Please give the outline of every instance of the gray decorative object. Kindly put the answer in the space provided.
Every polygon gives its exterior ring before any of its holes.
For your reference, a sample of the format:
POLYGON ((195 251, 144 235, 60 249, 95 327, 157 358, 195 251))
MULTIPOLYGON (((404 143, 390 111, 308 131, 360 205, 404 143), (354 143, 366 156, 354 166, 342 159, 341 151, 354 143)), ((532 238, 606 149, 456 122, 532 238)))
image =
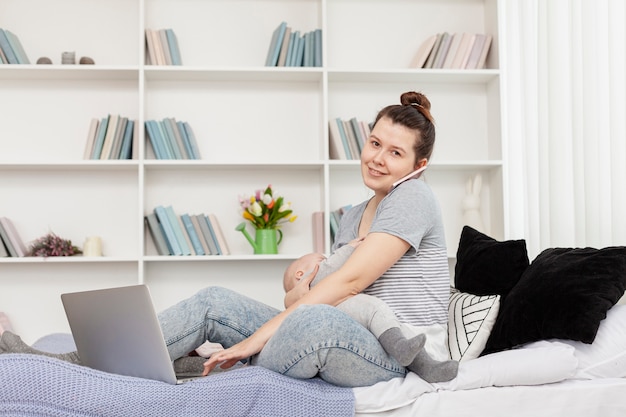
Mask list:
POLYGON ((52 64, 52 60, 50 58, 46 57, 41 57, 35 62, 38 64, 52 64))
POLYGON ((76 64, 75 56, 75 52, 63 52, 62 55, 62 64, 76 64))
POLYGON ((88 57, 81 57, 79 61, 80 64, 85 65, 91 65, 95 64, 94 60, 92 58, 88 57))

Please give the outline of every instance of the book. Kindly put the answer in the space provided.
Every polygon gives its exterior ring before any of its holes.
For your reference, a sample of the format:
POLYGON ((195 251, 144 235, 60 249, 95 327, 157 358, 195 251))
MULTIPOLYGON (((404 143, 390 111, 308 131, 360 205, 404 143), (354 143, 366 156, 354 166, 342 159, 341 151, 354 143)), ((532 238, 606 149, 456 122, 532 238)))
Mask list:
POLYGON ((9 257, 10 255, 6 247, 2 238, 1 233, 0 235, 0 258, 3 257, 9 257))
POLYGON ((338 116, 335 120, 342 142, 346 155, 346 159, 354 159, 352 153, 351 148, 348 141, 348 137, 344 129, 344 125, 342 120, 338 116))
POLYGON ((435 57, 432 68, 442 68, 449 49, 451 40, 452 40, 451 36, 448 32, 444 32, 442 36, 442 40, 439 48, 435 57))
POLYGON ((193 159, 201 159, 201 156, 196 138, 194 133, 189 123, 187 122, 183 122, 183 126, 186 136, 189 141, 190 147, 192 151, 193 157, 193 159))
POLYGON ((94 145, 93 150, 91 155, 91 159, 100 159, 100 157, 102 150, 110 117, 110 114, 100 120, 94 145))
POLYGON ((270 43, 266 59, 265 66, 276 66, 278 62, 280 50, 285 32, 286 31, 287 23, 283 20, 273 32, 270 43))
POLYGON ((443 64, 443 68, 449 69, 452 68, 452 62, 453 62, 459 47, 462 38, 462 34, 453 34, 449 49, 443 64))
POLYGON ((135 128, 135 120, 128 120, 124 134, 121 147, 120 152, 118 156, 119 159, 132 159, 133 140, 134 140, 133 136, 135 128))
POLYGON ((154 243, 158 254, 164 256, 168 256, 171 254, 165 236, 163 229, 155 213, 154 212, 147 214, 144 218, 146 225, 154 243))
POLYGON ((100 156, 100 160, 108 159, 114 140, 118 123, 120 119, 120 114, 114 114, 110 115, 102 148, 100 156))
POLYGON ((443 33, 438 33, 436 36, 435 42, 431 51, 423 67, 424 68, 432 68, 435 58, 437 55, 443 37, 443 33))
POLYGON ((331 159, 340 160, 344 160, 348 159, 346 155, 346 151, 344 147, 338 127, 336 120, 329 120, 329 155, 331 159))
POLYGON ((304 62, 304 35, 300 35, 298 39, 298 45, 297 52, 295 58, 294 66, 300 67, 303 66, 304 62))
POLYGON ((195 228, 190 215, 187 213, 181 215, 181 219, 188 235, 196 255, 202 256, 205 255, 205 252, 195 228))
POLYGON ((293 59, 295 47, 297 34, 297 31, 292 31, 290 34, 289 40, 285 62, 285 66, 292 66, 293 59))
POLYGON ((352 127, 353 132, 356 139, 356 142, 358 146, 359 156, 363 148, 365 142, 365 138, 362 133, 359 121, 356 117, 352 117, 349 121, 352 127))
POLYGON ((83 157, 83 159, 91 159, 91 157, 96 140, 98 131, 98 127, 100 123, 99 118, 92 118, 90 124, 89 128, 85 147, 83 157))
POLYGON ((457 50, 454 58, 451 64, 450 68, 459 69, 463 68, 462 64, 466 51, 468 50, 472 35, 469 33, 463 33, 457 50))
POLYGON ((160 36, 158 30, 151 30, 150 33, 152 40, 155 52, 156 63, 153 65, 165 65, 165 57, 162 42, 161 44, 160 36))
POLYGON ((437 34, 434 34, 423 41, 419 47, 412 60, 410 64, 410 68, 423 68, 432 50, 437 38, 437 34))
POLYGON ((277 66, 286 66, 286 61, 292 29, 291 27, 287 26, 284 33, 280 51, 277 63, 277 66))
POLYGON ((8 240, 12 246, 15 252, 17 257, 23 257, 28 254, 28 250, 19 235, 13 223, 9 218, 5 217, 0 217, 0 224, 3 228, 8 238, 8 240))
POLYGON ((486 36, 482 34, 475 34, 474 41, 465 66, 466 69, 476 69, 479 60, 481 55, 483 46, 486 38, 486 36))
POLYGON ((116 129, 108 159, 119 159, 119 156, 123 139, 128 121, 128 117, 120 117, 118 124, 116 127, 116 129))
POLYGON ((186 245, 189 249, 189 255, 196 255, 196 253, 191 241, 190 237, 187 232, 186 228, 182 219, 182 216, 178 215, 177 214, 177 218, 182 234, 182 235, 186 243, 186 245))
POLYGON ((190 218, 199 240, 205 254, 206 255, 211 255, 211 251, 204 237, 201 226, 196 215, 190 215, 190 218))
POLYGON ((164 58, 164 65, 172 65, 171 54, 169 47, 167 36, 165 29, 160 29, 156 32, 158 33, 160 43, 162 47, 164 58))
POLYGON ((181 255, 187 256, 191 254, 191 251, 188 245, 186 240, 180 223, 177 215, 171 205, 167 205, 169 206, 165 206, 165 211, 170 224, 173 230, 175 238, 181 250, 181 255))
POLYGON ((218 249, 217 242, 213 236, 209 227, 208 218, 203 214, 195 215, 201 228, 202 234, 206 243, 210 249, 210 253, 213 255, 218 255, 218 249))
POLYGON ((0 47, 3 51, 6 57, 9 64, 20 64, 14 50, 12 48, 8 38, 4 29, 0 28, 0 47))
POLYGON ((183 159, 182 149, 181 149, 184 145, 178 142, 171 125, 170 121, 166 118, 159 122, 162 128, 164 136, 170 148, 174 159, 178 160, 183 159))
POLYGON ((319 253, 325 253, 325 236, 324 215, 324 211, 316 211, 312 213, 312 223, 313 251, 319 253))
POLYGON ((17 59, 19 64, 30 64, 30 61, 18 37, 12 32, 8 30, 5 30, 6 36, 17 59))
POLYGON ((148 60, 147 64, 152 65, 158 65, 157 60, 156 54, 156 50, 154 44, 154 39, 152 33, 152 29, 146 28, 145 31, 145 41, 147 52, 147 56, 148 60))
POLYGON ((186 141, 179 129, 175 118, 167 118, 163 121, 168 124, 172 135, 174 136, 175 142, 180 151, 181 159, 191 159, 188 150, 189 146, 185 143, 186 141))
POLYGON ((469 40, 464 51, 461 63, 460 62, 460 67, 461 69, 465 69, 471 53, 476 39, 476 35, 474 34, 470 34, 469 40))
POLYGON ((219 222, 215 214, 211 213, 208 216, 209 220, 214 232, 220 248, 222 255, 230 255, 230 250, 226 239, 224 235, 219 222))
POLYGON ((168 215, 165 209, 162 205, 154 207, 154 212, 161 226, 165 236, 169 251, 171 255, 182 255, 182 251, 178 242, 168 215))
POLYGON ((314 66, 317 67, 321 67, 322 65, 322 30, 320 29, 315 29, 314 32, 314 66))
POLYGON ((162 151, 163 150, 166 157, 165 159, 176 159, 175 154, 174 148, 175 144, 172 141, 167 134, 162 121, 155 121, 154 125, 156 129, 161 140, 162 151))
POLYGON ((136 160, 138 159, 139 155, 139 123, 136 121, 134 121, 132 146, 131 155, 131 159, 136 160))
POLYGON ((8 233, 3 226, 1 222, 0 224, 0 240, 8 253, 9 258, 10 257, 18 257, 18 254, 16 250, 10 240, 9 237, 8 233))
POLYGON ((491 44, 493 36, 491 35, 486 35, 486 36, 482 49, 480 57, 476 66, 476 69, 482 69, 485 67, 486 61, 491 44))
POLYGON ((360 159, 360 152, 356 137, 355 136, 354 131, 351 124, 349 120, 342 120, 343 130, 347 138, 348 145, 350 149, 351 159, 360 159))
POLYGON ((170 50, 171 58, 172 65, 182 65, 182 60, 178 43, 177 38, 172 28, 167 28, 166 32, 168 44, 170 50))
POLYGON ((2 64, 9 64, 9 63, 4 52, 0 46, 0 60, 2 64))
POLYGON ((165 152, 163 148, 163 140, 160 136, 159 131, 156 125, 156 121, 152 120, 146 120, 144 123, 147 134, 154 153, 157 159, 167 159, 165 152))

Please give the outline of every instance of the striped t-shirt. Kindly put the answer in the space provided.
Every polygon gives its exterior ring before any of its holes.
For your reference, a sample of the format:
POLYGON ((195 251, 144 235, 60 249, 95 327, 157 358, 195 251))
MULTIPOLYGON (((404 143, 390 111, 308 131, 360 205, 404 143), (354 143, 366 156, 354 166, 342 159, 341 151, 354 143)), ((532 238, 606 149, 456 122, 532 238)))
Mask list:
MULTIPOLYGON (((401 184, 389 193, 379 204, 369 232, 383 232, 399 237, 411 245, 410 249, 389 269, 363 292, 377 297, 387 303, 401 322, 417 326, 429 326, 435 324, 446 324, 448 318, 447 309, 450 287, 449 271, 443 224, 439 205, 429 186, 422 179, 413 179, 401 184)), ((333 251, 358 236, 358 228, 367 200, 346 212, 342 218, 333 247, 333 251)))

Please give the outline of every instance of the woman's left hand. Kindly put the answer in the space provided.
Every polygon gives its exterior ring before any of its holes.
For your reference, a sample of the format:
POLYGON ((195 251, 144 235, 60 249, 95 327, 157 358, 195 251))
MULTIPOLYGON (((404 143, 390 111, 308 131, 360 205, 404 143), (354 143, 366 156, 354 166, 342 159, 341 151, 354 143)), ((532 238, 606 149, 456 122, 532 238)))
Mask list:
POLYGON ((241 360, 249 358, 262 350, 265 343, 261 342, 253 333, 253 335, 239 343, 229 348, 213 354, 204 364, 203 376, 207 375, 219 365, 221 369, 227 369, 233 366, 241 360))

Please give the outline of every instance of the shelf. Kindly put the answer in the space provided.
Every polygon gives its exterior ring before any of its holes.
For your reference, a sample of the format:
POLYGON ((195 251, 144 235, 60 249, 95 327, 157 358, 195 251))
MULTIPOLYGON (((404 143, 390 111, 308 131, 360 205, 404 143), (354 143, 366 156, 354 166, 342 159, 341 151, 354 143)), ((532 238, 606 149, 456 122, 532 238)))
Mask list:
POLYGON ((0 65, 0 80, 66 80, 70 81, 83 80, 111 80, 115 81, 124 80, 138 80, 140 72, 138 67, 128 66, 77 65, 40 65, 32 64, 30 65, 0 65))

